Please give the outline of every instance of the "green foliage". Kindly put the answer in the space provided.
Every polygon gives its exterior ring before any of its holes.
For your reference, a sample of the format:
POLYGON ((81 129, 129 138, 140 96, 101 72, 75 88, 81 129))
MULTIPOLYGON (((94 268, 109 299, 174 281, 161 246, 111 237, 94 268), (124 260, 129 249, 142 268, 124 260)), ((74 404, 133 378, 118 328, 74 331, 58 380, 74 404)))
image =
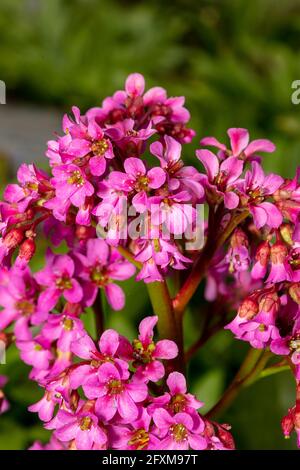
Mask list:
MULTIPOLYGON (((191 0, 53 0, 46 1, 21 0, 0 0, 0 61, 1 79, 5 81, 10 96, 43 104, 54 104, 66 110, 75 103, 84 109, 99 104, 103 97, 122 87, 127 74, 136 71, 145 74, 148 86, 162 85, 173 95, 186 95, 188 106, 192 113, 192 124, 199 136, 186 152, 188 158, 192 161, 194 149, 200 137, 214 134, 221 140, 226 139, 226 129, 233 126, 248 127, 252 137, 267 137, 274 140, 278 148, 276 155, 265 156, 267 170, 277 171, 286 176, 292 175, 299 160, 300 146, 299 106, 291 104, 291 83, 300 77, 300 54, 298 44, 300 28, 300 5, 298 0, 254 0, 250 2, 234 0, 207 1, 191 0)), ((288 448, 293 445, 284 441, 281 435, 279 423, 281 417, 294 400, 292 379, 286 373, 279 376, 267 378, 245 390, 223 419, 233 425, 233 433, 240 448, 288 448)), ((1 367, 0 373, 7 373, 11 378, 7 391, 13 408, 0 419, 0 448, 26 448, 35 439, 47 439, 47 434, 38 423, 36 416, 27 412, 26 408, 41 396, 36 384, 27 380, 28 368, 20 363, 13 348, 8 354, 8 364, 1 367)), ((245 352, 245 345, 233 341, 229 332, 223 332, 214 337, 193 360, 189 372, 192 389, 210 406, 219 396, 236 371, 245 352)), ((126 283, 127 304, 125 310, 117 313, 107 310, 108 325, 133 338, 138 319, 149 312, 149 303, 144 286, 132 280, 126 283)), ((199 323, 194 301, 186 322, 186 337, 189 344, 196 339, 199 323)), ((91 332, 94 327, 91 311, 85 319, 91 332)), ((2 174, 7 171, 4 161, 2 174)))

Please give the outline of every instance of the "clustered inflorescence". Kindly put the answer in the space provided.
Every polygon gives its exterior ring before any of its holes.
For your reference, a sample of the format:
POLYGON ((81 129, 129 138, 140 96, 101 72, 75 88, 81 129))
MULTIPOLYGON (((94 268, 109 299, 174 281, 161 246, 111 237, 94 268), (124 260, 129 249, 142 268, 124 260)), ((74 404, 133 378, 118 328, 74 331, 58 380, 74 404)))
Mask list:
MULTIPOLYGON (((84 327, 85 311, 99 301, 99 292, 103 292, 112 309, 121 310, 125 304, 125 293, 118 283, 136 275, 136 281, 162 284, 176 272, 184 273, 181 289, 171 304, 175 311, 181 313, 198 285, 205 278, 205 299, 215 306, 221 304, 232 315, 226 326, 239 339, 247 342, 255 349, 265 350, 285 361, 294 373, 297 387, 296 404, 281 422, 286 437, 295 429, 300 437, 300 197, 299 172, 290 180, 275 174, 264 175, 259 152, 274 152, 274 143, 264 139, 249 141, 248 131, 240 128, 229 128, 230 148, 213 137, 202 138, 193 166, 186 166, 181 155, 182 145, 190 143, 196 133, 186 126, 190 116, 184 105, 184 97, 168 98, 164 88, 156 87, 144 92, 144 78, 139 74, 132 74, 126 80, 125 89, 104 100, 102 106, 90 109, 83 116, 77 107, 72 107, 73 115, 63 117, 63 135, 48 143, 50 175, 33 165, 22 164, 17 173, 18 183, 6 186, 0 208, 0 306, 0 339, 8 345, 15 343, 22 361, 31 366, 30 379, 38 383, 44 394, 40 401, 30 407, 53 433, 49 444, 34 443, 31 449, 233 449, 234 445, 229 426, 212 421, 198 412, 202 404, 188 392, 184 375, 176 369, 174 359, 182 356, 182 344, 170 336, 155 342, 153 330, 160 316, 159 311, 141 321, 138 338, 131 341, 111 329, 100 332, 95 342, 84 327), (197 225, 197 207, 205 203, 210 211, 204 234, 204 246, 188 250, 185 243, 186 230, 197 225), (32 272, 29 264, 35 253, 40 227, 48 241, 45 265, 39 272, 32 272), (131 207, 124 224, 124 204, 131 207), (137 237, 131 234, 138 225, 137 237)), ((7 379, 0 375, 0 414, 9 408, 3 390, 7 379)))

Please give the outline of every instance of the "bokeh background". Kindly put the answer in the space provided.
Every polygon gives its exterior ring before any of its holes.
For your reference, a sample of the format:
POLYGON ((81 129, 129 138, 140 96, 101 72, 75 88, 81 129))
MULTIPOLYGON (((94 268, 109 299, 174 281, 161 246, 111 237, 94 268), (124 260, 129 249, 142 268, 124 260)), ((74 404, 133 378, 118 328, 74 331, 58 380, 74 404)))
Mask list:
MULTIPOLYGON (((185 149, 185 158, 191 161, 199 139, 206 135, 214 135, 223 141, 228 127, 248 127, 253 138, 268 137, 277 144, 277 154, 265 156, 264 165, 268 169, 291 177, 299 162, 300 148, 300 107, 291 103, 292 82, 300 78, 300 0, 222 0, 218 1, 186 0, 0 0, 0 77, 7 85, 7 105, 0 105, 0 155, 1 187, 13 178, 15 167, 23 161, 35 161, 45 167, 46 161, 44 154, 46 141, 60 128, 61 115, 75 103, 84 111, 90 106, 98 105, 105 96, 122 87, 127 74, 138 71, 146 76, 147 86, 160 85, 168 89, 170 95, 185 95, 192 117, 191 125, 198 131, 194 143, 185 149)), ((287 372, 264 379, 245 390, 222 418, 223 422, 230 422, 239 449, 295 449, 295 439, 286 442, 281 435, 280 419, 294 400, 293 380, 287 372)), ((17 353, 12 347, 8 352, 7 365, 0 367, 0 373, 10 375, 7 391, 12 410, 0 417, 0 449, 26 449, 34 439, 47 440, 48 435, 34 414, 27 412, 27 407, 41 396, 41 392, 35 384, 27 380, 29 368, 19 362, 17 353)), ((245 345, 232 339, 230 332, 221 332, 208 343, 192 362, 189 372, 191 388, 206 403, 205 410, 213 405, 237 369, 246 351, 245 345)), ((130 280, 126 286, 128 302, 124 311, 118 313, 107 311, 107 323, 133 338, 138 319, 152 312, 143 285, 130 280)), ((201 320, 202 305, 194 301, 186 319, 186 340, 188 344, 194 340, 201 320)), ((86 320, 92 333, 94 327, 92 316, 88 313, 86 320)), ((34 268, 41 266, 42 258, 38 256, 34 268)))

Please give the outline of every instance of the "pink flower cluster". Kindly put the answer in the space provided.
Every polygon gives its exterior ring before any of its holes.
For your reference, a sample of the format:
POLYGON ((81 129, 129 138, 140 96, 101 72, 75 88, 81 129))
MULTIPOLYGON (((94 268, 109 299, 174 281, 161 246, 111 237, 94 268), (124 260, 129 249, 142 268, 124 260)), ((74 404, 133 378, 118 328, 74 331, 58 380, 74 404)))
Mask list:
MULTIPOLYGON (((221 311, 238 311, 227 326, 238 339, 248 342, 253 348, 270 350, 275 355, 283 356, 293 371, 298 385, 300 380, 300 171, 292 180, 274 174, 264 175, 260 152, 272 153, 276 148, 270 140, 261 139, 250 142, 247 129, 233 128, 228 130, 230 148, 213 137, 202 138, 193 166, 185 164, 182 155, 182 145, 190 142, 196 133, 185 126, 190 118, 182 97, 168 98, 165 89, 155 87, 144 93, 144 78, 139 74, 132 74, 126 79, 125 89, 104 100, 101 107, 93 108, 82 114, 77 107, 72 107, 73 117, 63 116, 63 134, 48 143, 47 155, 51 173, 47 174, 32 165, 21 165, 17 175, 18 183, 7 185, 0 206, 0 333, 16 343, 22 360, 32 368, 29 376, 45 390, 42 400, 30 407, 53 433, 48 449, 226 449, 234 446, 227 426, 208 421, 197 412, 202 403, 188 393, 184 376, 178 372, 166 370, 163 361, 174 359, 181 345, 169 340, 153 341, 153 330, 158 317, 147 317, 140 324, 139 337, 131 343, 113 330, 105 330, 96 345, 84 328, 84 313, 99 300, 102 291, 113 310, 122 310, 125 304, 125 294, 119 283, 133 277, 138 266, 137 281, 162 282, 177 270, 186 272, 178 280, 188 282, 201 268, 206 279, 205 298, 221 311), (204 236, 204 246, 190 250, 186 246, 187 231, 197 227, 197 205, 207 203, 209 214, 204 236), (39 272, 32 272, 29 264, 36 251, 36 238, 41 224, 49 246, 44 267, 39 272), (131 209, 124 217, 124 204, 131 209), (202 147, 216 148, 215 152, 202 147), (98 237, 105 232, 105 239, 98 237)), ((299 427, 299 402, 284 421, 285 434, 299 427)), ((2 391, 4 380, 0 377, 0 412, 8 407, 2 391)), ((178 295, 179 303, 186 293, 184 283, 178 295)))
MULTIPOLYGON (((165 369, 162 361, 174 358, 178 351, 175 343, 168 340, 161 340, 155 343, 153 339, 153 329, 157 321, 157 316, 147 317, 140 324, 138 338, 131 343, 125 338, 113 330, 106 330, 96 344, 82 328, 82 324, 75 315, 53 315, 54 319, 43 326, 39 339, 32 348, 40 352, 40 356, 32 354, 32 350, 19 344, 24 362, 33 366, 33 375, 44 390, 44 395, 39 402, 29 407, 30 411, 38 413, 39 417, 45 424, 45 428, 53 431, 50 443, 46 445, 45 449, 79 449, 83 450, 124 449, 133 450, 150 449, 174 449, 178 450, 197 449, 231 449, 234 445, 228 426, 209 422, 196 411, 203 405, 194 396, 188 393, 185 378, 181 373, 171 372, 166 379, 167 391, 154 397, 152 393, 152 384, 157 382, 165 376, 165 369), (63 356, 64 368, 60 370, 57 366, 58 359, 49 356, 49 347, 57 340, 57 355, 63 356)), ((35 443, 31 449, 43 449, 41 443, 35 443)))

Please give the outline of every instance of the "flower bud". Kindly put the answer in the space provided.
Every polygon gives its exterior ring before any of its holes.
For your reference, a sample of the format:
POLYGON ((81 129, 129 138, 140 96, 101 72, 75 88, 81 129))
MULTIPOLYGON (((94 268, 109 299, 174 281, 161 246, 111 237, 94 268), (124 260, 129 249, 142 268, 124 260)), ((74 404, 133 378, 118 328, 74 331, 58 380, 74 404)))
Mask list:
POLYGON ((252 299, 250 298, 246 298, 239 307, 238 314, 240 317, 249 320, 256 316, 259 310, 258 303, 252 299))
POLYGON ((5 246, 9 249, 13 249, 17 247, 22 241, 24 237, 23 232, 22 230, 18 229, 13 229, 7 234, 5 236, 3 241, 5 246))
POLYGON ((31 238, 29 238, 25 240, 20 247, 19 254, 19 258, 20 258, 26 261, 30 261, 33 256, 34 256, 36 248, 36 245, 33 239, 31 238))

